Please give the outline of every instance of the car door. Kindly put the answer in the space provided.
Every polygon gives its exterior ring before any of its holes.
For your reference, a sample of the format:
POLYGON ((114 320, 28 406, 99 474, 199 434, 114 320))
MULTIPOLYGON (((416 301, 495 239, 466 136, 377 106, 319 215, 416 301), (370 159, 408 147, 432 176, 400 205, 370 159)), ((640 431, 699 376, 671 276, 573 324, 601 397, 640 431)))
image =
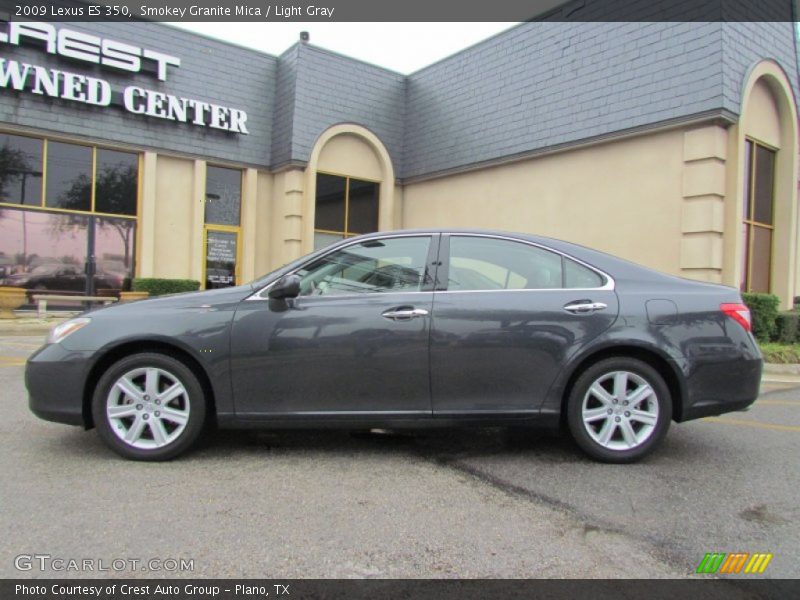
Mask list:
POLYGON ((618 304, 611 279, 584 264, 548 249, 523 241, 487 235, 454 235, 442 237, 440 255, 443 259, 435 295, 431 340, 431 382, 434 416, 465 416, 491 413, 529 415, 537 412, 550 386, 569 358, 585 344, 612 325, 618 313, 618 304))
POLYGON ((85 287, 85 279, 74 266, 67 266, 59 269, 55 275, 55 280, 52 286, 47 286, 51 289, 70 291, 79 291, 83 292, 85 287))
POLYGON ((430 315, 432 308, 434 259, 438 250, 439 235, 401 235, 356 242, 339 247, 294 271, 300 278, 300 296, 284 300, 269 299, 266 291, 243 302, 234 317, 231 342, 231 369, 236 412, 241 417, 314 416, 335 415, 355 417, 379 414, 385 417, 430 416, 429 347, 430 315))

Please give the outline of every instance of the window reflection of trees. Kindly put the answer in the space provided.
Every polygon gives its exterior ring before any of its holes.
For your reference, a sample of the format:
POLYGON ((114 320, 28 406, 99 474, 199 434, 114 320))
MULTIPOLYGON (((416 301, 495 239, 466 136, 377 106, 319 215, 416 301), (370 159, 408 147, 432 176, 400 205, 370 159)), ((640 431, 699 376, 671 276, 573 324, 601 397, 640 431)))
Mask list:
MULTIPOLYGON (((138 169, 132 165, 121 163, 112 165, 107 164, 97 173, 95 193, 97 209, 111 214, 135 214, 138 179, 138 169)), ((134 219, 116 218, 96 214, 94 218, 96 228, 115 232, 119 237, 122 244, 122 259, 126 272, 130 272, 132 257, 132 242, 135 230, 135 223, 134 219)), ((73 180, 72 185, 59 196, 59 205, 66 210, 77 210, 83 205, 86 194, 91 194, 91 178, 82 174, 73 180)), ((73 232, 86 229, 88 222, 87 215, 67 214, 58 215, 55 229, 59 232, 73 232)))
POLYGON ((13 136, 0 136, 0 140, 5 142, 0 149, 0 201, 16 204, 38 204, 41 196, 41 180, 42 176, 41 163, 41 141, 13 136))

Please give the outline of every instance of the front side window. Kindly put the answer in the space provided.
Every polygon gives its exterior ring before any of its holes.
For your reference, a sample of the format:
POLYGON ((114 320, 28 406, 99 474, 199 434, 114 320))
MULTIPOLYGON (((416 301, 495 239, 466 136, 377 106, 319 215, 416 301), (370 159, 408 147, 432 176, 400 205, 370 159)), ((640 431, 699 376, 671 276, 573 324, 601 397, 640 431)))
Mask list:
POLYGON ((454 236, 450 238, 450 256, 447 290, 452 291, 474 291, 528 289, 594 288, 604 286, 605 279, 594 271, 557 253, 519 242, 484 237, 454 236))
POLYGON ((301 296, 343 295, 376 293, 420 291, 427 281, 426 264, 431 237, 420 237, 407 237, 373 240, 351 245, 321 257, 297 273, 301 278, 301 296))
POLYGON ((318 249, 348 237, 378 231, 379 183, 348 177, 319 173, 316 180, 315 225, 314 248, 318 249))
POLYGON ((770 274, 772 262, 772 250, 774 227, 774 218, 773 209, 774 205, 775 151, 770 149, 751 140, 747 140, 745 148, 745 173, 743 219, 743 274, 740 288, 745 292, 770 293, 770 274))

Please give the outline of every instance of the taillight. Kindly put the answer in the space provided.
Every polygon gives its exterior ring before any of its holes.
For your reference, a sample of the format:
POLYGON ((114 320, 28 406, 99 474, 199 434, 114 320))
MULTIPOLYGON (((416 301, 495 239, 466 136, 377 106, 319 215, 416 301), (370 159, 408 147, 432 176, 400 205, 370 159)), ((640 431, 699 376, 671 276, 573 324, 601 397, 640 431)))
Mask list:
POLYGON ((720 306, 720 310, 727 316, 739 323, 747 332, 751 331, 751 316, 749 308, 745 304, 739 303, 722 303, 720 306))

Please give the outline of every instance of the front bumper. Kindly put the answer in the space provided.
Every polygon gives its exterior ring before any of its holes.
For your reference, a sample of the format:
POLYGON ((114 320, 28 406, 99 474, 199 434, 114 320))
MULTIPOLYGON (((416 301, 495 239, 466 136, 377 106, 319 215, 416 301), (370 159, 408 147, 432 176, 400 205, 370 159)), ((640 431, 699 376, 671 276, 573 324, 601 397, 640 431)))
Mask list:
POLYGON ((83 408, 83 398, 86 382, 91 370, 91 360, 92 352, 80 352, 67 350, 59 344, 49 344, 42 347, 28 359, 25 371, 25 382, 29 395, 29 407, 36 416, 45 420, 67 424, 87 427, 90 421, 83 408))

